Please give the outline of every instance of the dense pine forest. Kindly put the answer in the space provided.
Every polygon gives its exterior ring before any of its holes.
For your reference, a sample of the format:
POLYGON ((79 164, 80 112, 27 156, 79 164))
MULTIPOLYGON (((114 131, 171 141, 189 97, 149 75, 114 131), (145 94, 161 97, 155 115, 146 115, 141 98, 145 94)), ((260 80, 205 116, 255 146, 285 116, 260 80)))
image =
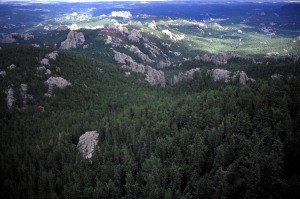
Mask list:
MULTIPOLYGON (((6 48, 0 51, 0 68, 5 70, 12 62, 17 66, 15 70, 7 71, 6 77, 0 77, 0 112, 1 116, 0 125, 1 133, 0 142, 0 198, 7 198, 298 198, 300 194, 300 91, 300 79, 296 77, 289 78, 286 76, 280 79, 263 78, 245 85, 218 83, 204 77, 195 77, 193 81, 183 82, 175 86, 159 87, 147 85, 142 74, 132 73, 128 78, 124 74, 125 70, 113 65, 101 63, 95 60, 63 52, 49 66, 54 76, 60 76, 72 82, 72 86, 54 90, 55 95, 51 98, 43 96, 47 91, 44 77, 36 76, 36 69, 39 65, 39 60, 52 50, 18 46, 6 48), (99 132, 99 140, 97 148, 91 159, 84 159, 76 147, 79 138, 84 132, 93 130, 99 132), (18 90, 21 83, 28 83, 28 92, 34 96, 24 108, 18 90), (11 109, 7 108, 5 91, 8 87, 15 88, 15 106, 11 109)), ((286 70, 286 74, 299 70, 299 62, 290 66, 291 72, 280 62, 273 62, 278 65, 278 70, 286 70)), ((261 77, 260 69, 250 68, 253 77, 261 77)), ((232 62, 233 69, 239 68, 238 62, 232 62)))

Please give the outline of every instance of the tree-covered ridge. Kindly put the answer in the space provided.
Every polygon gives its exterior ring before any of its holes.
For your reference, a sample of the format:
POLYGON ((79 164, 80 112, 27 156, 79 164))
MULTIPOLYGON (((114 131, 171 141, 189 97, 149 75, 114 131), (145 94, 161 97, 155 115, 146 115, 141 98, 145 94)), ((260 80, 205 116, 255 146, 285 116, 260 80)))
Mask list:
POLYGON ((14 62, 18 66, 15 70, 7 71, 7 76, 1 78, 1 92, 0 96, 1 114, 0 126, 1 130, 0 187, 1 198, 182 198, 295 198, 299 197, 299 127, 300 109, 299 92, 300 82, 299 78, 285 78, 275 81, 270 79, 262 80, 243 86, 220 84, 204 78, 196 78, 192 81, 182 82, 176 86, 163 88, 149 86, 141 81, 138 74, 132 73, 130 77, 126 77, 123 70, 115 66, 104 64, 90 59, 61 52, 56 60, 51 62, 52 75, 63 77, 73 83, 71 87, 55 91, 55 97, 47 98, 43 95, 47 90, 44 79, 35 75, 39 62, 51 50, 23 47, 6 48, 0 51, 1 71, 14 62), (24 110, 15 109, 7 110, 5 90, 13 82, 15 86, 25 82, 29 84, 29 90, 35 98, 24 110), (76 148, 79 136, 92 129, 100 133, 98 147, 91 160, 85 160, 76 148), (55 67, 60 67, 60 71, 54 71, 55 67), (44 112, 37 107, 44 106, 44 112))

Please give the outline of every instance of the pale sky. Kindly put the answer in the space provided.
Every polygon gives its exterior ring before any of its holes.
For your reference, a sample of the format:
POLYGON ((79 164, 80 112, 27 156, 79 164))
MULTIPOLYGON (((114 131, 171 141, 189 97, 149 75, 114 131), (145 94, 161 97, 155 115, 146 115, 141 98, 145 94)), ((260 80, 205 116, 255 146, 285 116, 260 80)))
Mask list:
POLYGON ((0 0, 0 2, 14 2, 18 1, 19 2, 23 1, 32 2, 101 2, 119 1, 139 1, 143 2, 156 1, 190 1, 215 2, 217 1, 222 2, 229 2, 238 1, 243 2, 241 1, 248 2, 300 2, 300 0, 262 0, 0 0))

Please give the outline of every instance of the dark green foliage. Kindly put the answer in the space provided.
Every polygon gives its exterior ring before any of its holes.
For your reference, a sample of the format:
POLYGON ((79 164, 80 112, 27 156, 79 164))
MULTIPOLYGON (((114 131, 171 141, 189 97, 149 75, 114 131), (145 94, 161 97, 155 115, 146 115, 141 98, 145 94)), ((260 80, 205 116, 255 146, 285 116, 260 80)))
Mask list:
POLYGON ((43 96, 47 89, 43 83, 45 80, 34 75, 39 62, 31 57, 43 58, 50 50, 24 47, 14 47, 0 52, 2 70, 12 63, 19 63, 20 67, 1 80, 0 104, 1 108, 0 161, 0 198, 7 198, 286 198, 298 198, 300 185, 299 158, 300 145, 299 128, 300 115, 299 78, 276 80, 263 80, 243 86, 218 84, 201 78, 191 82, 184 82, 174 87, 161 88, 148 86, 148 84, 137 81, 138 75, 131 77, 124 77, 124 71, 115 66, 103 64, 93 60, 60 52, 57 61, 51 61, 51 69, 55 75, 60 76, 71 81, 73 85, 62 90, 54 89, 55 97, 48 99, 43 96), (13 82, 16 89, 20 83, 29 83, 29 91, 34 95, 35 100, 24 110, 15 109, 8 111, 6 104, 6 96, 3 91, 13 82), (91 160, 85 160, 76 149, 79 136, 89 130, 96 130, 100 134, 98 147, 91 160), (20 77, 17 70, 24 71, 26 67, 26 75, 20 77), (38 111, 39 104, 45 107, 45 112, 38 111), (61 67, 61 72, 54 72, 54 66, 61 67), (103 73, 97 72, 97 67, 103 68, 103 73))

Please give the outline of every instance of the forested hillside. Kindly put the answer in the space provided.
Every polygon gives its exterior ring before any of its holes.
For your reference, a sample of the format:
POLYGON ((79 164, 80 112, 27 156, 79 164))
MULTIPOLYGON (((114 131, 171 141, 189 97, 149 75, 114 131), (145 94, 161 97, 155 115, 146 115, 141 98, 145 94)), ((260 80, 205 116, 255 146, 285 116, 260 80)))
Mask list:
MULTIPOLYGON (((45 67, 52 72, 51 77, 61 77, 69 81, 72 85, 61 89, 55 88, 51 97, 44 96, 48 89, 45 82, 50 76, 36 74, 42 59, 49 54, 52 50, 18 46, 6 48, 0 51, 0 71, 6 71, 6 75, 0 76, 0 104, 1 110, 0 133, 0 198, 7 198, 298 198, 300 187, 299 153, 300 149, 300 81, 298 77, 273 79, 267 78, 243 85, 233 85, 215 82, 205 77, 196 77, 192 80, 163 88, 149 85, 145 82, 142 74, 131 72, 130 76, 125 75, 126 70, 90 59, 64 52, 58 52, 58 57, 45 67), (91 159, 85 159, 76 147, 80 136, 90 130, 99 132, 98 145, 91 159), (26 103, 22 102, 19 85, 27 83, 32 99, 26 103), (8 88, 13 89, 15 98, 12 108, 7 107, 8 88), (14 69, 7 69, 12 64, 16 65, 14 69)), ((296 63, 292 68, 298 70, 296 63)))

